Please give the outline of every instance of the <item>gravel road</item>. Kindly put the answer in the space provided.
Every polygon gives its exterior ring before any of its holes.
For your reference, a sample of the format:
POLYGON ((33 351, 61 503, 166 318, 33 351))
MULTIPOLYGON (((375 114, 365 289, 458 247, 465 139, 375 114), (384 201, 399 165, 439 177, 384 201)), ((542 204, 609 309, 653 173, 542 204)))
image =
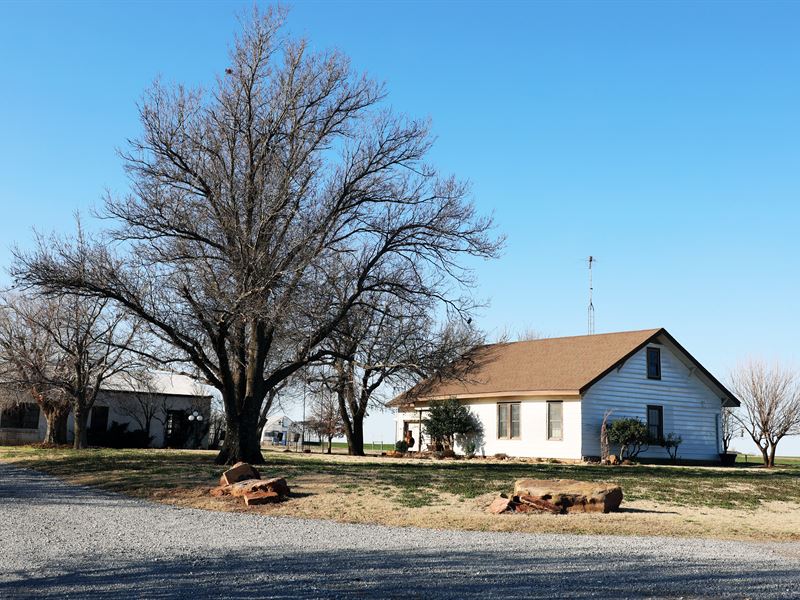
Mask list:
POLYGON ((68 484, 45 475, 0 464, 0 598, 281 598, 592 598, 701 597, 800 598, 800 544, 762 544, 680 539, 488 533, 397 528, 183 509, 150 503, 68 484))

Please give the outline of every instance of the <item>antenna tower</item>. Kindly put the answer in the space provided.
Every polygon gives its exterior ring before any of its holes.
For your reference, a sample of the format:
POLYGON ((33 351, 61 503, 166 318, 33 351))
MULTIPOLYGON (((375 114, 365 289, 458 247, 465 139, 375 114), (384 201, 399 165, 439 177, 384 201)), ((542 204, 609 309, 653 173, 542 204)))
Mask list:
POLYGON ((595 310, 593 304, 593 285, 592 272, 593 264, 598 261, 592 256, 588 256, 589 287, 588 321, 588 335, 595 335, 595 310))

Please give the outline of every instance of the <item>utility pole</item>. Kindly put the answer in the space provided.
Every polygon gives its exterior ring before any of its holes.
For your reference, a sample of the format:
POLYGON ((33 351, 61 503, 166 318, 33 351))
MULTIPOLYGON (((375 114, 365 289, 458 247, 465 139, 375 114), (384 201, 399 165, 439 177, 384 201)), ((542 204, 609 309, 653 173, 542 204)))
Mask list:
POLYGON ((301 429, 301 452, 304 452, 305 448, 305 435, 306 413, 306 388, 304 384, 303 389, 303 413, 301 429))
POLYGON ((593 304, 593 275, 592 271, 593 265, 597 260, 592 256, 588 256, 589 289, 588 320, 588 335, 595 335, 595 310, 593 304))

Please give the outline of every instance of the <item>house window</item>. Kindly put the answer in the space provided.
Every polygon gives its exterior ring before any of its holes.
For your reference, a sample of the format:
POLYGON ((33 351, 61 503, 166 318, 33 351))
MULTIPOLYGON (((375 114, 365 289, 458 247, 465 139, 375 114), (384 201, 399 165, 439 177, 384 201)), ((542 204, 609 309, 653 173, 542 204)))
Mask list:
POLYGON ((547 401, 547 440, 563 440, 563 402, 559 401, 547 401))
POLYGON ((647 349, 647 377, 650 379, 661 379, 661 356, 659 348, 649 347, 647 349))
POLYGON ((520 439, 520 403, 500 403, 498 406, 498 430, 497 435, 499 439, 520 439))
POLYGON ((663 440, 663 407, 656 405, 648 405, 647 410, 647 422, 649 438, 653 441, 659 441, 663 440))
POLYGON ((7 428, 30 429, 38 429, 39 419, 39 406, 33 403, 21 403, 9 408, 3 409, 0 418, 0 427, 7 428))

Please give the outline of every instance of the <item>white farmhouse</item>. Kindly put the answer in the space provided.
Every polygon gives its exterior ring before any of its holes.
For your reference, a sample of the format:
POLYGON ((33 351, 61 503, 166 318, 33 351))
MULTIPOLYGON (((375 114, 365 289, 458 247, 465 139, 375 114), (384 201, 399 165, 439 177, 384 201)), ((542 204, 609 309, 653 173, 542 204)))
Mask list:
MULTIPOLYGON (((467 405, 484 425, 482 452, 486 455, 502 453, 510 456, 573 459, 600 457, 600 430, 605 411, 611 411, 610 420, 626 417, 638 418, 647 424, 652 438, 659 441, 671 432, 681 436, 680 459, 717 461, 722 450, 720 414, 723 406, 739 406, 738 400, 663 328, 657 329, 495 344, 478 347, 453 368, 453 373, 424 381, 388 403, 397 409, 395 438, 400 440, 409 429, 415 441, 414 450, 429 448, 422 424, 430 400, 454 398, 467 405)), ((640 456, 646 458, 667 458, 666 449, 654 442, 640 456)))
POLYGON ((302 431, 302 425, 294 421, 285 415, 273 415, 268 418, 262 431, 261 442, 261 446, 272 445, 280 445, 285 446, 297 442, 300 438, 302 431))

